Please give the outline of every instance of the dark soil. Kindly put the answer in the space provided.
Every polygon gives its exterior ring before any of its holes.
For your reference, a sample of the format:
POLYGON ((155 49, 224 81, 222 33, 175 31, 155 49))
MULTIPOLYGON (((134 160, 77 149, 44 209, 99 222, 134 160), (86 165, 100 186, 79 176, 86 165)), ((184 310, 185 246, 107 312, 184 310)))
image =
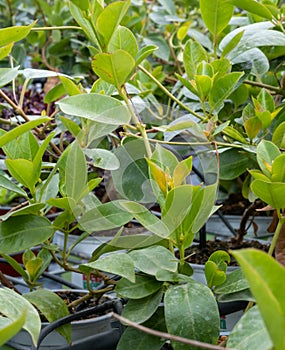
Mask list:
MULTIPOLYGON (((218 240, 212 241, 207 241, 205 248, 200 249, 199 245, 194 245, 189 248, 185 251, 185 256, 187 257, 186 261, 190 263, 201 264, 205 264, 211 254, 218 250, 226 251, 245 248, 254 248, 262 250, 267 252, 269 248, 269 245, 260 243, 259 241, 253 240, 247 240, 242 242, 238 245, 234 239, 227 241, 218 240)), ((231 262, 228 264, 231 266, 237 266, 237 263, 231 255, 231 262)))

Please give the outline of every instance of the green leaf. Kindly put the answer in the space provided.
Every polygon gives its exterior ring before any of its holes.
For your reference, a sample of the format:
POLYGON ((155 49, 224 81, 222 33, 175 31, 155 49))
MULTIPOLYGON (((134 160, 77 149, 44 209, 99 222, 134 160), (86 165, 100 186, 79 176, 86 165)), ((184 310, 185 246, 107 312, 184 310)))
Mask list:
POLYGON ((246 155, 245 152, 237 150, 238 149, 230 149, 226 151, 225 151, 220 154, 220 179, 225 180, 232 180, 236 178, 242 174, 246 172, 250 164, 249 159, 246 155))
POLYGON ((218 107, 222 106, 224 102, 234 90, 236 88, 237 84, 240 79, 244 74, 243 72, 232 72, 214 81, 214 83, 209 96, 209 102, 211 106, 211 110, 213 111, 217 109, 218 107))
POLYGON ((144 298, 138 299, 130 299, 127 303, 122 312, 122 316, 132 321, 140 324, 144 322, 150 318, 155 312, 158 308, 162 301, 163 293, 162 288, 155 293, 148 296, 144 298))
POLYGON ((213 82, 213 80, 209 77, 205 75, 195 75, 195 78, 196 88, 199 93, 199 96, 202 101, 206 99, 209 94, 212 88, 213 82))
POLYGON ((275 144, 271 142, 266 140, 263 140, 258 144, 257 149, 257 158, 258 164, 263 173, 269 178, 271 178, 272 170, 272 164, 275 158, 281 154, 280 150, 279 149, 275 144))
POLYGON ((239 43, 244 33, 244 31, 239 31, 241 32, 236 33, 233 37, 225 46, 222 51, 221 57, 226 57, 230 51, 231 52, 234 48, 235 50, 236 47, 239 43))
POLYGON ((200 8, 203 19, 207 27, 211 33, 215 36, 219 34, 225 29, 229 22, 232 16, 234 11, 234 7, 229 1, 217 0, 208 1, 206 0, 200 0, 200 8))
POLYGON ((0 87, 2 87, 6 85, 17 77, 18 73, 18 68, 0 68, 0 87))
POLYGON ((42 117, 25 123, 11 130, 0 136, 0 147, 2 147, 16 138, 30 130, 43 123, 50 121, 50 118, 46 117, 42 117))
POLYGON ((93 163, 95 167, 101 168, 107 170, 115 170, 119 169, 120 165, 120 163, 117 157, 110 151, 103 149, 97 148, 95 149, 85 149, 83 150, 86 155, 93 160, 94 163, 93 163))
POLYGON ((85 157, 83 152, 77 142, 73 142, 73 143, 67 156, 65 176, 66 190, 66 195, 71 198, 77 203, 83 197, 88 194, 87 177, 87 167, 85 157))
POLYGON ((0 220, 6 221, 9 217, 13 216, 28 215, 35 214, 33 215, 38 215, 41 209, 42 209, 46 206, 45 205, 44 203, 34 203, 22 208, 20 208, 17 210, 12 211, 8 212, 5 214, 0 216, 0 220))
POLYGON ((208 287, 211 288, 215 286, 219 285, 225 282, 226 278, 227 263, 231 262, 230 261, 230 257, 228 253, 224 251, 219 251, 219 250, 213 253, 212 253, 205 265, 205 275, 207 282, 208 287))
POLYGON ((162 287, 162 283, 151 277, 147 276, 136 275, 135 279, 135 283, 133 283, 126 279, 122 279, 117 282, 115 289, 116 293, 123 297, 131 299, 140 299, 148 296, 158 291, 162 287))
POLYGON ((92 68, 95 73, 102 79, 115 86, 120 90, 123 85, 129 80, 134 71, 135 65, 135 61, 133 57, 127 52, 123 50, 119 49, 111 53, 100 53, 94 56, 92 62, 92 68))
POLYGON ((70 133, 76 137, 80 134, 82 130, 81 129, 79 125, 75 122, 63 116, 60 116, 59 118, 60 120, 70 133))
POLYGON ((108 5, 99 15, 96 21, 96 29, 98 33, 100 43, 104 50, 107 49, 109 43, 116 29, 122 20, 126 13, 130 5, 130 0, 125 1, 117 1, 108 5))
MULTIPOLYGON (((13 47, 14 43, 12 41, 11 43, 6 45, 2 47, 0 47, 0 60, 1 60, 10 54, 11 51, 13 47)), ((1 86, 1 82, 0 84, 1 86)))
MULTIPOLYGON (((63 299, 55 293, 49 290, 45 289, 38 289, 32 292, 24 294, 25 299, 26 299, 36 307, 46 318, 50 322, 54 321, 65 316, 69 315, 69 311, 67 306, 63 299)), ((71 344, 71 323, 61 326, 55 330, 60 334, 66 339, 69 344, 71 344)))
POLYGON ((8 178, 7 177, 0 174, 0 187, 2 187, 8 190, 16 193, 21 196, 26 197, 27 197, 27 193, 8 178))
POLYGON ((61 81, 65 91, 69 96, 72 96, 77 95, 82 93, 78 86, 74 83, 71 79, 64 76, 59 76, 59 78, 61 81))
POLYGON ((66 98, 58 103, 59 108, 65 113, 69 115, 73 115, 106 124, 121 125, 129 122, 130 116, 125 106, 119 101, 111 97, 93 93, 91 94, 85 94, 77 95, 66 98))
POLYGON ((270 93, 267 90, 263 88, 260 92, 257 97, 257 100, 260 104, 262 108, 261 112, 262 111, 269 111, 270 113, 274 112, 275 108, 275 105, 274 100, 270 93))
POLYGON ((53 102, 62 97, 65 93, 65 89, 62 83, 60 83, 51 89, 46 93, 44 97, 44 101, 45 103, 49 103, 53 102))
POLYGON ((251 117, 244 121, 244 127, 247 134, 250 140, 253 140, 258 134, 262 128, 262 123, 259 117, 251 117))
POLYGON ((8 254, 15 253, 34 246, 40 244, 49 238, 50 238, 53 233, 53 229, 50 221, 43 217, 32 215, 20 215, 22 216, 11 217, 5 221, 0 223, 0 252, 8 254))
POLYGON ((227 278, 225 282, 221 285, 217 286, 215 289, 215 293, 218 294, 230 294, 238 292, 245 290, 249 288, 248 284, 241 269, 239 268, 238 268, 233 271, 227 274, 227 278))
POLYGON ((273 16, 266 6, 261 3, 257 2, 253 0, 229 0, 229 2, 238 7, 251 13, 259 16, 266 19, 271 21, 273 16))
POLYGON ((97 231, 106 230, 122 226, 127 223, 133 218, 133 214, 129 212, 123 208, 120 201, 114 201, 116 200, 99 205, 83 214, 79 221, 80 226, 87 232, 92 233, 96 230, 97 231))
POLYGON ((29 279, 29 277, 26 271, 25 270, 18 261, 11 256, 7 254, 3 254, 2 252, 1 256, 8 262, 10 266, 12 266, 15 271, 21 276, 23 277, 24 281, 29 279))
POLYGON ((25 187, 29 188, 30 191, 34 192, 34 188, 39 179, 39 174, 37 170, 34 166, 33 162, 25 159, 6 159, 5 162, 8 170, 11 175, 12 176, 20 183, 24 185, 25 187))
POLYGON ((284 333, 285 325, 285 301, 283 291, 285 287, 285 270, 283 266, 277 262, 270 256, 262 251, 250 248, 232 252, 231 252, 237 260, 242 269, 251 289, 252 293, 255 298, 261 315, 276 350, 284 349, 285 345, 284 333))
POLYGON ((89 0, 71 0, 71 2, 82 10, 88 10, 89 8, 89 0))
POLYGON ((130 252, 129 255, 133 260, 136 268, 137 268, 141 271, 150 275, 154 275, 160 270, 165 270, 175 272, 178 267, 178 261, 172 253, 167 249, 161 246, 154 246, 143 249, 135 250, 130 252))
POLYGON ((26 322, 27 314, 26 310, 23 310, 23 312, 19 317, 12 321, 11 321, 7 318, 2 318, 1 316, 1 321, 5 320, 5 326, 1 325, 0 332, 0 346, 6 344, 8 340, 9 340, 21 330, 25 323, 26 322))
POLYGON ((91 273, 94 270, 99 270, 119 275, 127 279, 131 282, 135 283, 135 267, 133 261, 128 254, 124 253, 118 253, 114 254, 111 254, 101 258, 96 261, 89 263, 79 265, 79 269, 83 272, 91 273))
POLYGON ((10 289, 4 287, 0 289, 0 312, 7 317, 13 321, 19 319, 26 312, 26 319, 23 328, 31 335, 33 343, 35 347, 40 333, 41 327, 41 321, 39 315, 37 311, 24 297, 10 289))
POLYGON ((272 137, 272 141, 277 147, 281 148, 285 148, 285 122, 283 122, 279 124, 274 131, 272 137))
MULTIPOLYGON (((206 286, 197 282, 193 281, 182 285, 170 286, 166 291, 164 300, 165 306, 165 317, 167 329, 169 333, 175 335, 212 344, 217 344, 217 340, 219 336, 219 327, 220 319, 216 301, 210 289, 206 286)), ((186 348, 175 343, 174 342, 175 349, 181 349, 186 348)))
POLYGON ((193 79, 196 72, 197 66, 200 62, 204 61, 208 62, 208 56, 206 51, 201 44, 197 42, 190 39, 187 42, 184 49, 183 59, 185 67, 186 72, 189 79, 193 79))
POLYGON ((275 182, 281 182, 285 183, 285 154, 281 154, 274 159, 272 166, 272 181, 275 182))
POLYGON ((187 158, 178 163, 178 164, 174 170, 173 177, 174 185, 175 187, 180 185, 184 184, 184 182, 191 171, 192 169, 192 156, 191 156, 187 158))
POLYGON ((268 182, 261 180, 258 179, 253 181, 250 187, 256 196, 269 205, 278 210, 280 209, 284 209, 285 207, 285 183, 277 182, 268 182))
POLYGON ((227 345, 229 348, 233 348, 241 350, 255 349, 270 350, 273 348, 273 345, 260 314, 257 306, 254 306, 247 311, 240 320, 234 327, 229 336, 227 341, 227 345))
POLYGON ((0 29, 0 46, 5 46, 13 42, 19 41, 26 37, 29 33, 31 29, 36 23, 36 21, 31 24, 27 26, 15 26, 11 27, 3 28, 0 29))
POLYGON ((155 45, 147 45, 139 50, 136 56, 136 66, 137 66, 147 57, 158 49, 159 48, 155 45))
POLYGON ((125 27, 119 26, 114 33, 110 42, 108 46, 108 52, 113 52, 120 49, 125 51, 128 52, 131 56, 135 58, 138 52, 138 47, 136 39, 134 35, 131 30, 125 27))

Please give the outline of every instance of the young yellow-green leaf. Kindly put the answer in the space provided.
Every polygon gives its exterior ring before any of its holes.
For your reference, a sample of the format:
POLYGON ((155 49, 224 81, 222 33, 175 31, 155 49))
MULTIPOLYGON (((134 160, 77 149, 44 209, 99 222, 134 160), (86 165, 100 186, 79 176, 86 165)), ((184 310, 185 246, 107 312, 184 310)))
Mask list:
POLYGON ((137 66, 147 57, 152 53, 158 49, 158 46, 154 45, 147 45, 139 50, 136 56, 136 66, 137 66))
POLYGON ((70 96, 81 94, 82 92, 76 84, 69 78, 63 76, 59 76, 60 79, 63 85, 65 92, 70 96))
POLYGON ((176 187, 181 185, 184 184, 186 178, 190 173, 192 169, 192 156, 191 156, 187 158, 178 163, 175 169, 174 168, 173 178, 174 186, 176 187))
POLYGON ((129 79, 134 71, 135 65, 135 61, 133 57, 127 52, 123 50, 119 49, 111 53, 100 53, 94 56, 92 63, 92 68, 95 73, 101 78, 109 83, 115 85, 119 90, 129 79))
POLYGON ((0 289, 0 312, 7 317, 13 321, 19 319, 25 312, 26 314, 25 323, 24 321, 23 327, 31 336, 35 347, 40 333, 41 327, 41 321, 39 315, 37 311, 24 297, 10 289, 4 287, 0 289))
POLYGON ((11 43, 6 45, 2 47, 0 47, 0 60, 1 60, 7 56, 8 56, 11 51, 13 47, 14 43, 13 42, 11 43))
POLYGON ((209 76, 203 75, 195 75, 195 82, 196 88, 199 94, 200 99, 203 101, 206 99, 209 94, 211 90, 213 85, 213 81, 209 76))
POLYGON ((25 323, 26 322, 27 312, 25 309, 22 313, 19 317, 12 321, 8 319, 10 318, 1 318, 0 339, 0 346, 6 344, 8 340, 9 340, 21 330, 25 323), (3 323, 4 319, 5 319, 5 324, 3 327, 4 321, 3 323))
POLYGON ((27 193, 21 188, 15 184, 15 183, 5 176, 4 176, 0 174, 0 187, 4 188, 10 191, 12 191, 16 193, 21 196, 26 197, 27 197, 27 193))
POLYGON ((262 124, 261 120, 257 117, 252 117, 244 121, 244 126, 246 133, 250 140, 253 140, 258 134, 262 128, 262 124))
POLYGON ((34 192, 34 188, 39 179, 39 175, 40 175, 39 171, 34 166, 33 162, 30 161, 25 159, 7 159, 6 158, 5 163, 9 172, 19 183, 24 185, 26 187, 33 192, 34 192))
POLYGON ((223 49, 222 52, 221 57, 226 57, 232 50, 236 48, 236 47, 240 41, 244 33, 244 31, 241 31, 234 35, 234 36, 226 45, 223 49))
POLYGON ((111 39, 116 29, 119 25, 126 13, 130 5, 130 0, 125 1, 117 1, 108 5, 104 9, 99 15, 96 21, 96 30, 97 30, 100 43, 104 51, 106 50, 111 39))
POLYGON ((285 324, 285 300, 283 292, 285 288, 285 271, 284 267, 267 254, 261 251, 250 248, 234 251, 232 253, 241 267, 250 287, 250 289, 256 301, 263 320, 274 345, 274 349, 281 350, 285 348, 285 340, 284 336, 285 324))
POLYGON ((212 1, 204 0, 200 0, 200 8, 203 19, 207 27, 211 33, 215 36, 219 34, 225 29, 229 22, 233 14, 234 10, 234 5, 228 1, 222 0, 210 0, 212 1))
POLYGON ((82 10, 88 10, 89 8, 89 0, 71 0, 71 2, 82 10))
POLYGON ((121 26, 119 26, 114 33, 109 43, 108 48, 108 52, 113 52, 120 49, 125 51, 128 52, 131 56, 135 58, 138 52, 138 47, 136 39, 134 35, 131 30, 125 27, 121 26))
POLYGON ((153 178, 161 191, 165 197, 167 195, 168 187, 166 176, 165 172, 154 162, 149 159, 146 159, 149 166, 150 173, 153 178))
POLYGON ((282 123, 278 125, 276 129, 274 131, 272 137, 272 141, 277 147, 281 148, 285 148, 285 122, 282 122, 282 123))
POLYGON ((271 142, 266 140, 263 140, 258 144, 257 149, 257 161, 260 168, 265 175, 269 178, 271 178, 272 171, 271 167, 273 162, 275 158, 281 154, 280 150, 279 149, 275 144, 271 142))
POLYGON ((265 89, 263 87, 257 97, 258 102, 260 103, 263 108, 263 110, 268 111, 271 113, 274 111, 275 107, 274 99, 273 98, 269 92, 265 89))
POLYGON ((281 154, 274 159, 272 166, 272 181, 275 182, 284 182, 285 184, 285 154, 281 154))
POLYGON ((212 261, 207 261, 205 265, 205 275, 208 287, 211 288, 214 286, 216 286, 220 285, 225 282, 226 278, 226 274, 224 271, 220 270, 218 266, 212 261))
POLYGON ((21 40, 26 37, 29 33, 31 29, 36 23, 36 21, 31 24, 27 26, 16 26, 4 28, 0 29, 0 46, 5 46, 11 43, 21 40))
POLYGON ((44 123, 50 120, 50 118, 48 117, 42 117, 28 122, 27 122, 7 132, 1 136, 0 137, 0 147, 2 147, 14 139, 28 131, 32 129, 40 124, 44 123))
POLYGON ((223 133, 228 136, 244 144, 245 144, 249 143, 247 141, 241 133, 233 127, 232 126, 228 126, 224 128, 223 133))

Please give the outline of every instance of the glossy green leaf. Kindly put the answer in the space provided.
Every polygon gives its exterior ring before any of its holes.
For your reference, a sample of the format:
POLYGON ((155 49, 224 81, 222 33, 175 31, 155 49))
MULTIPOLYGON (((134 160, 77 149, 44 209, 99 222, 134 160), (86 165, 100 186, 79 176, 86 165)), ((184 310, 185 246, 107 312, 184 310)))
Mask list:
POLYGON ((38 142, 35 137, 31 131, 27 131, 29 132, 25 132, 6 144, 3 148, 4 153, 6 154, 7 158, 13 159, 17 159, 21 158, 26 159, 32 161, 34 158, 39 148, 39 146, 38 142))
POLYGON ((276 209, 284 209, 285 207, 285 183, 277 182, 268 182, 261 180, 256 179, 252 182, 251 186, 252 192, 253 190, 254 194, 266 203, 276 209))
POLYGON ((110 151, 103 149, 98 148, 94 149, 85 149, 83 150, 86 155, 93 160, 94 164, 94 166, 100 168, 108 170, 115 170, 119 168, 120 164, 120 163, 116 155, 110 151))
POLYGON ((18 74, 18 68, 0 68, 0 87, 2 87, 6 85, 16 78, 18 74))
POLYGON ((228 97, 234 90, 236 88, 237 84, 240 79, 244 74, 243 72, 232 72, 223 77, 219 78, 220 79, 215 80, 209 97, 209 102, 211 106, 212 111, 216 109, 221 106, 228 97))
POLYGON ((85 118, 93 121, 97 121, 104 124, 108 124, 119 125, 127 123, 130 119, 130 116, 125 106, 119 101, 111 97, 93 93, 91 94, 85 94, 77 95, 66 98, 58 103, 58 105, 63 112, 69 115, 73 115, 85 118))
MULTIPOLYGON (((146 350, 144 349, 153 350, 160 350, 165 342, 165 340, 160 338, 156 336, 151 335, 131 327, 127 327, 120 338, 119 342, 117 346, 116 350, 146 350)), ((166 329, 164 319, 163 310, 162 308, 158 308, 151 318, 144 323, 143 325, 149 328, 164 332, 166 332, 166 329)))
POLYGON ((0 251, 7 254, 18 252, 23 250, 37 245, 43 242, 49 238, 53 233, 53 229, 50 221, 43 217, 32 215, 20 215, 22 216, 11 217, 5 221, 0 223, 0 251))
POLYGON ((155 312, 158 308, 162 301, 163 293, 162 288, 155 293, 150 295, 144 298, 138 299, 130 299, 127 303, 123 310, 122 315, 128 319, 139 324, 144 322, 150 318, 155 312))
POLYGON ((17 210, 12 211, 8 212, 3 215, 0 216, 0 219, 4 221, 8 219, 9 217, 13 216, 28 215, 33 214, 38 215, 41 209, 42 209, 46 206, 45 205, 44 203, 33 203, 35 204, 31 204, 25 207, 20 208, 17 210))
MULTIPOLYGON (((166 291, 164 300, 165 306, 165 317, 167 329, 170 334, 172 334, 190 339, 197 340, 213 344, 217 344, 217 340, 219 336, 219 315, 216 301, 210 289, 206 286, 197 282, 193 281, 182 285, 170 286, 166 291)), ((174 348, 178 350, 185 349, 184 345, 177 343, 173 343, 174 348)))
POLYGON ((30 161, 25 159, 6 159, 5 163, 10 174, 21 184, 28 188, 32 191, 34 191, 34 188, 39 179, 39 173, 35 167, 34 166, 33 162, 30 161))
POLYGON ((42 117, 25 123, 11 130, 0 136, 0 147, 2 147, 14 139, 25 133, 30 130, 43 123, 47 122, 51 119, 47 117, 42 117))
POLYGON ((228 136, 244 144, 245 144, 249 143, 247 141, 241 133, 232 126, 226 126, 228 127, 224 128, 223 133, 228 136))
POLYGON ((221 285, 217 286, 215 289, 215 293, 218 294, 230 294, 242 291, 248 289, 249 287, 247 280, 246 280, 242 271, 241 268, 237 268, 237 269, 227 274, 227 278, 225 282, 221 285))
POLYGON ((28 280, 29 278, 29 277, 26 271, 21 265, 21 263, 20 263, 10 255, 2 253, 1 255, 18 274, 23 277, 24 280, 28 280))
POLYGON ((114 254, 111 254, 101 258, 93 262, 80 265, 79 267, 82 272, 91 272, 94 270, 99 270, 119 275, 129 280, 130 282, 135 283, 135 267, 133 261, 128 254, 124 253, 118 253, 114 254))
POLYGON ((35 347, 40 333, 41 327, 41 321, 38 313, 36 309, 22 296, 10 289, 4 288, 0 288, 0 309, 1 313, 13 321, 19 319, 26 312, 26 318, 23 327, 31 336, 35 347))
POLYGON ((224 251, 219 251, 219 250, 213 253, 212 253, 205 265, 205 275, 208 287, 211 288, 215 286, 219 285, 225 282, 226 278, 227 263, 231 262, 230 261, 230 257, 228 253, 224 251))
POLYGON ((276 350, 284 349, 285 345, 284 333, 285 325, 285 301, 283 291, 285 287, 285 270, 283 266, 277 262, 270 256, 262 251, 250 248, 232 252, 234 256, 243 270, 245 276, 248 281, 251 290, 255 298, 261 315, 276 350))
POLYGON ((98 33, 99 40, 104 50, 107 49, 109 43, 116 29, 119 25, 126 13, 130 4, 130 0, 125 1, 117 1, 106 6, 102 12, 101 12, 96 21, 96 29, 98 33))
POLYGON ((131 299, 140 299, 148 296, 158 291, 162 287, 162 283, 157 281, 153 278, 148 276, 138 275, 136 275, 135 279, 135 283, 133 283, 126 279, 122 279, 117 282, 115 289, 116 293, 123 297, 131 299))
POLYGON ((122 226, 127 223, 133 218, 133 214, 129 212, 121 206, 121 201, 113 201, 109 202, 99 205, 83 214, 81 218, 79 219, 79 223, 84 230, 92 234, 95 230, 97 231, 106 230, 122 226))
MULTIPOLYGON (((25 299, 26 299, 36 307, 46 318, 50 322, 54 321, 65 316, 69 315, 69 311, 66 304, 63 299, 59 297, 56 293, 46 289, 38 289, 32 292, 24 294, 25 299)), ((59 333, 66 339, 69 344, 71 343, 71 323, 62 326, 56 329, 58 333, 59 333)))
POLYGON ((263 140, 258 144, 257 149, 257 158, 258 164, 263 173, 268 177, 271 178, 272 170, 272 165, 273 161, 277 156, 281 154, 280 150, 279 149, 276 145, 271 142, 266 140, 263 140))
MULTIPOLYGON (((10 54, 11 51, 13 47, 14 43, 12 41, 11 43, 6 45, 2 47, 0 47, 0 60, 1 60, 10 54)), ((1 82, 0 84, 1 86, 1 82)))
POLYGON ((225 180, 231 180, 236 178, 247 171, 248 168, 250 163, 248 158, 244 151, 242 151, 235 149, 230 149, 226 151, 225 151, 220 154, 220 179, 225 180))
POLYGON ((275 105, 274 100, 270 93, 265 89, 263 87, 257 97, 257 100, 260 104, 263 110, 265 111, 267 110, 272 113, 275 109, 275 105))
POLYGON ((75 122, 65 117, 61 116, 59 118, 60 120, 69 132, 76 137, 80 134, 82 130, 81 129, 79 125, 75 122))
POLYGON ((283 122, 279 124, 274 131, 272 137, 272 141, 277 147, 281 148, 285 148, 285 122, 283 122))
POLYGON ((136 56, 136 66, 137 66, 147 57, 158 49, 159 48, 155 45, 147 45, 139 50, 136 56))
POLYGON ((73 142, 73 143, 67 156, 65 176, 66 192, 67 196, 74 199, 76 203, 88 193, 87 180, 87 167, 85 157, 83 152, 77 142, 73 142))
POLYGON ((146 248, 132 251, 128 254, 133 260, 136 268, 141 271, 150 275, 154 275, 160 270, 166 270, 174 272, 176 271, 178 266, 178 262, 173 254, 167 249, 161 246, 153 246, 146 248))
POLYGON ((216 36, 224 30, 228 24, 232 16, 234 11, 234 7, 229 1, 217 0, 208 1, 206 0, 200 0, 200 8, 203 19, 207 27, 212 34, 216 36))
POLYGON ((1 323, 0 330, 0 346, 6 344, 8 340, 9 340, 21 330, 25 323, 26 322, 27 312, 24 310, 22 314, 19 317, 12 321, 7 318, 1 317, 0 320, 0 325, 1 323))
POLYGON ((227 347, 242 350, 260 349, 265 350, 271 350, 273 347, 273 345, 260 314, 257 306, 254 306, 243 315, 243 316, 234 327, 229 336, 227 342, 227 347))
POLYGON ((226 58, 220 58, 211 62, 211 65, 213 69, 214 75, 214 79, 216 80, 221 77, 224 76, 230 72, 231 68, 231 62, 226 58))
POLYGON ((201 44, 197 42, 192 40, 188 40, 185 46, 184 50, 183 59, 185 67, 186 72, 189 79, 193 79, 196 72, 197 67, 198 63, 199 63, 203 61, 208 61, 208 56, 206 51, 201 44))
POLYGON ((16 193, 21 196, 26 197, 27 197, 27 193, 21 188, 15 184, 15 183, 5 176, 4 177, 1 173, 0 176, 0 187, 2 187, 8 190, 16 193))
POLYGON ((46 103, 50 103, 55 101, 62 97, 65 93, 66 90, 65 89, 62 83, 59 84, 52 88, 45 94, 44 98, 44 102, 46 103))
POLYGON ((199 92, 199 96, 202 101, 204 101, 207 97, 212 89, 213 81, 211 78, 205 75, 196 75, 195 78, 195 82, 197 91, 199 92))
POLYGON ((169 236, 170 232, 167 226, 144 206, 138 203, 129 201, 125 201, 121 200, 123 201, 119 201, 119 205, 125 210, 129 212, 141 225, 151 232, 162 238, 166 238, 169 236))
POLYGON ((272 15, 271 13, 266 6, 261 3, 258 2, 253 0, 229 0, 229 2, 238 7, 251 13, 252 14, 254 14, 271 21, 272 19, 272 15))
POLYGON ((19 41, 26 37, 29 33, 31 29, 36 23, 36 21, 31 24, 27 26, 15 26, 11 27, 3 28, 0 29, 0 46, 5 46, 13 42, 19 41))
POLYGON ((135 58, 138 52, 138 47, 136 39, 134 35, 131 30, 125 27, 119 26, 113 34, 113 35, 108 46, 108 52, 113 52, 120 49, 125 51, 129 53, 131 56, 135 58))
POLYGON ((272 166, 272 181, 275 182, 284 182, 285 184, 285 154, 281 154, 274 159, 272 166))
POLYGON ((92 69, 99 77, 120 89, 130 78, 134 71, 135 65, 135 61, 133 57, 127 52, 123 50, 119 49, 111 53, 100 53, 95 56, 92 61, 92 69))

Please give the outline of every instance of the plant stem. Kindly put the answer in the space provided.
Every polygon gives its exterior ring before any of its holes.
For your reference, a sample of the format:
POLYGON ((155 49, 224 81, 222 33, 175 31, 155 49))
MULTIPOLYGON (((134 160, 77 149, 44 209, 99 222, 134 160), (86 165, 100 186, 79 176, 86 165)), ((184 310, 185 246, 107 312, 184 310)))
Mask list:
POLYGON ((131 118, 136 127, 137 131, 139 131, 141 134, 146 150, 148 158, 151 158, 152 154, 152 152, 149 140, 146 132, 145 125, 139 121, 139 120, 136 114, 135 113, 133 108, 130 102, 126 92, 124 88, 123 87, 120 91, 119 89, 119 95, 122 97, 125 102, 128 109, 131 115, 131 118))
POLYGON ((269 249, 268 254, 272 256, 273 253, 280 233, 283 225, 285 222, 285 217, 282 216, 282 214, 278 213, 278 218, 279 218, 277 226, 269 249))
POLYGON ((277 93, 283 96, 285 96, 285 89, 274 86, 268 85, 269 84, 264 84, 259 82, 248 80, 244 80, 244 82, 245 84, 254 86, 267 89, 277 93))
MULTIPOLYGON (((29 120, 29 119, 26 115, 24 111, 23 111, 21 107, 16 104, 0 89, 0 96, 14 109, 16 113, 23 117, 24 120, 28 122, 29 120)), ((36 127, 37 131, 39 131, 36 127)))
POLYGON ((139 65, 138 68, 143 72, 151 79, 152 79, 161 90, 175 102, 184 109, 197 118, 202 121, 206 123, 207 119, 190 109, 190 108, 178 99, 163 86, 151 73, 146 70, 143 66, 139 65))
MULTIPOLYGON (((165 339, 166 339, 194 346, 206 349, 215 350, 221 350, 220 346, 210 344, 177 336, 169 334, 165 332, 162 332, 154 330, 136 323, 131 321, 126 318, 119 315, 115 313, 112 313, 112 316, 117 319, 122 323, 132 327, 141 331, 148 334, 165 339)), ((230 350, 230 348, 224 348, 222 349, 229 350, 230 350)))
POLYGON ((77 29, 82 30, 82 28, 78 26, 54 26, 50 27, 35 27, 31 28, 31 31, 40 31, 44 30, 42 31, 53 30, 63 30, 68 29, 66 30, 73 29, 77 29))

